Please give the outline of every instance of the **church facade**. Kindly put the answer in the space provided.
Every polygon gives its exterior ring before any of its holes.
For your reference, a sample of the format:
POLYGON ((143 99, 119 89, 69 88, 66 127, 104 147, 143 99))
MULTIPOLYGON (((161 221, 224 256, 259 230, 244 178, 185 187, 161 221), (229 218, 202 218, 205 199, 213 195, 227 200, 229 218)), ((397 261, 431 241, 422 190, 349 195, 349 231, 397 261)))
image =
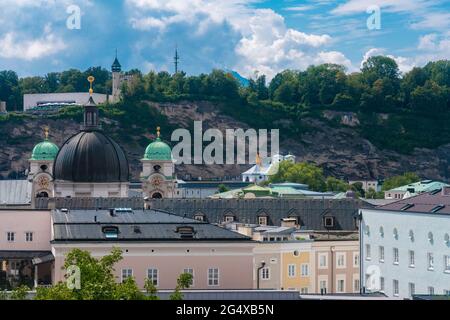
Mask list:
MULTIPOLYGON (((95 78, 89 77, 91 84, 89 101, 84 106, 84 121, 79 132, 66 140, 60 148, 50 141, 48 137, 48 128, 45 129, 45 139, 34 147, 30 160, 30 168, 28 178, 32 185, 32 208, 37 198, 129 198, 130 175, 128 159, 122 148, 112 139, 103 133, 101 129, 98 109, 93 97, 92 84, 95 78)), ((143 156, 141 177, 143 188, 143 197, 154 198, 170 198, 174 196, 175 176, 175 170, 171 147, 162 141, 159 127, 156 140, 148 145, 143 156)))

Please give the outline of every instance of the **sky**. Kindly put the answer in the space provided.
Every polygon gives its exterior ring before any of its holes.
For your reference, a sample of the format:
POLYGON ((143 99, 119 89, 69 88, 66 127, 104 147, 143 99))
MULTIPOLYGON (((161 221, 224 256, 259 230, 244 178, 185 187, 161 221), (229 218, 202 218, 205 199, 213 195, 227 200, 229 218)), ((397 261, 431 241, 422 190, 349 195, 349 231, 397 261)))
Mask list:
POLYGON ((279 72, 286 69, 304 70, 310 65, 325 63, 336 63, 344 65, 348 72, 358 71, 365 60, 372 55, 387 55, 396 60, 402 72, 406 72, 415 66, 422 66, 431 61, 450 58, 450 0, 344 0, 340 1, 320 0, 144 0, 0 0, 0 70, 14 70, 21 76, 44 75, 49 72, 61 71, 73 68, 84 70, 92 66, 100 66, 110 69, 117 48, 119 60, 124 70, 137 68, 146 73, 152 70, 173 72, 173 57, 176 46, 181 57, 180 69, 191 75, 209 72, 214 68, 234 70, 246 77, 254 77, 256 73, 265 75, 270 79, 279 72))

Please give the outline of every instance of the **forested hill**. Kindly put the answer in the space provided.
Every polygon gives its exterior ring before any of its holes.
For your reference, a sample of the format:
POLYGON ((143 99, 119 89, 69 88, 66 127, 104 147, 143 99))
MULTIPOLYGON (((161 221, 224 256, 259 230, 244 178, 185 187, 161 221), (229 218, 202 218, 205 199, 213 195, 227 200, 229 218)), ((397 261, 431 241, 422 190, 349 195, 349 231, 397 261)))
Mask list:
MULTIPOLYGON (((130 155, 133 163, 137 164, 139 150, 145 147, 155 126, 161 124, 166 133, 179 126, 191 128, 193 119, 203 119, 211 127, 240 126, 258 128, 281 128, 282 151, 296 153, 300 160, 314 161, 329 173, 342 177, 378 178, 413 170, 422 177, 448 179, 450 170, 450 61, 431 62, 421 68, 416 68, 405 74, 401 74, 395 61, 386 57, 378 56, 369 58, 358 73, 347 74, 342 66, 328 64, 310 67, 304 71, 287 70, 277 75, 267 84, 265 77, 255 75, 247 87, 242 87, 231 74, 218 70, 196 76, 188 76, 183 73, 172 75, 166 72, 142 74, 137 70, 130 71, 137 75, 133 84, 125 89, 122 101, 115 105, 103 106, 102 113, 106 121, 104 129, 112 132, 121 143, 130 147, 137 155, 130 155)), ((109 71, 99 68, 93 68, 83 72, 75 70, 49 74, 45 77, 19 78, 13 71, 0 71, 0 100, 7 101, 9 111, 21 109, 22 93, 46 92, 87 91, 87 74, 96 76, 95 91, 107 93, 111 83, 109 71)), ((2 135, 9 136, 7 147, 20 148, 21 137, 11 137, 11 132, 5 131, 7 127, 21 129, 19 123, 23 123, 27 130, 35 130, 34 125, 41 124, 47 119, 35 119, 31 116, 11 113, 7 116, 0 116, 2 135)), ((47 120, 56 123, 68 123, 79 119, 81 110, 67 108, 47 120)), ((0 174, 5 176, 8 167, 22 167, 19 161, 7 160, 4 151, 0 155, 0 174)), ((239 172, 240 168, 228 169, 212 168, 205 172, 210 176, 231 175, 239 172)), ((197 173, 195 168, 182 168, 183 172, 197 173)), ((67 129, 54 134, 66 134, 71 130, 67 129)), ((38 140, 35 134, 30 136, 30 141, 38 140)))

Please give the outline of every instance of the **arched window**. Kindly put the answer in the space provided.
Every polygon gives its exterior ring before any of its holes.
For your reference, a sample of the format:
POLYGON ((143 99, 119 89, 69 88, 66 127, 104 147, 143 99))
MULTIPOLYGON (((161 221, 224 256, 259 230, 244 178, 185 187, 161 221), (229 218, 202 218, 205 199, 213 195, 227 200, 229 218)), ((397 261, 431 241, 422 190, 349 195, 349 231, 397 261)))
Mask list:
POLYGON ((370 236, 370 229, 369 225, 366 225, 365 228, 365 234, 368 236, 370 236))
POLYGON ((399 235, 398 232, 397 228, 394 228, 393 232, 393 236, 395 240, 398 240, 399 235))
POLYGON ((48 193, 44 191, 45 192, 41 192, 36 195, 36 198, 49 198, 49 194, 48 193))
POLYGON ((409 233, 409 238, 413 243, 414 241, 414 234, 413 230, 410 230, 409 233))
POLYGON ((157 192, 155 192, 152 196, 153 199, 162 199, 163 197, 161 193, 157 192))
POLYGON ((433 244, 434 240, 432 231, 431 233, 430 231, 428 234, 428 241, 431 243, 429 244, 433 244))

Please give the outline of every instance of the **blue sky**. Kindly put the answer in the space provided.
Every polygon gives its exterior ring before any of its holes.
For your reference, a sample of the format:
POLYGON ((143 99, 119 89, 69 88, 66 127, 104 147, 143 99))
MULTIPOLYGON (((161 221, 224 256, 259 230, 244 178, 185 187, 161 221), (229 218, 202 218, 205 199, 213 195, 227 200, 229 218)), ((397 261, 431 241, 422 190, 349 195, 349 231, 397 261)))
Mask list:
POLYGON ((422 65, 431 60, 450 59, 450 0, 349 0, 336 1, 324 0, 307 1, 285 0, 272 1, 256 0, 28 0, 2 0, 2 10, 0 14, 0 70, 9 69, 17 71, 20 76, 41 75, 53 71, 60 71, 72 68, 85 69, 90 66, 100 66, 110 68, 116 47, 124 69, 138 68, 145 72, 152 70, 173 70, 172 58, 177 44, 181 57, 181 68, 189 74, 208 72, 213 68, 233 69, 248 77, 257 72, 266 74, 270 79, 278 72, 287 68, 304 70, 308 65, 328 62, 343 64, 349 72, 358 70, 362 62, 372 55, 382 54, 395 58, 403 72, 413 67, 422 65), (373 4, 380 8, 381 30, 368 30, 366 22, 371 14, 365 11, 373 4), (70 15, 67 10, 70 5, 77 5, 81 11, 81 29, 67 29, 66 22, 70 15))

